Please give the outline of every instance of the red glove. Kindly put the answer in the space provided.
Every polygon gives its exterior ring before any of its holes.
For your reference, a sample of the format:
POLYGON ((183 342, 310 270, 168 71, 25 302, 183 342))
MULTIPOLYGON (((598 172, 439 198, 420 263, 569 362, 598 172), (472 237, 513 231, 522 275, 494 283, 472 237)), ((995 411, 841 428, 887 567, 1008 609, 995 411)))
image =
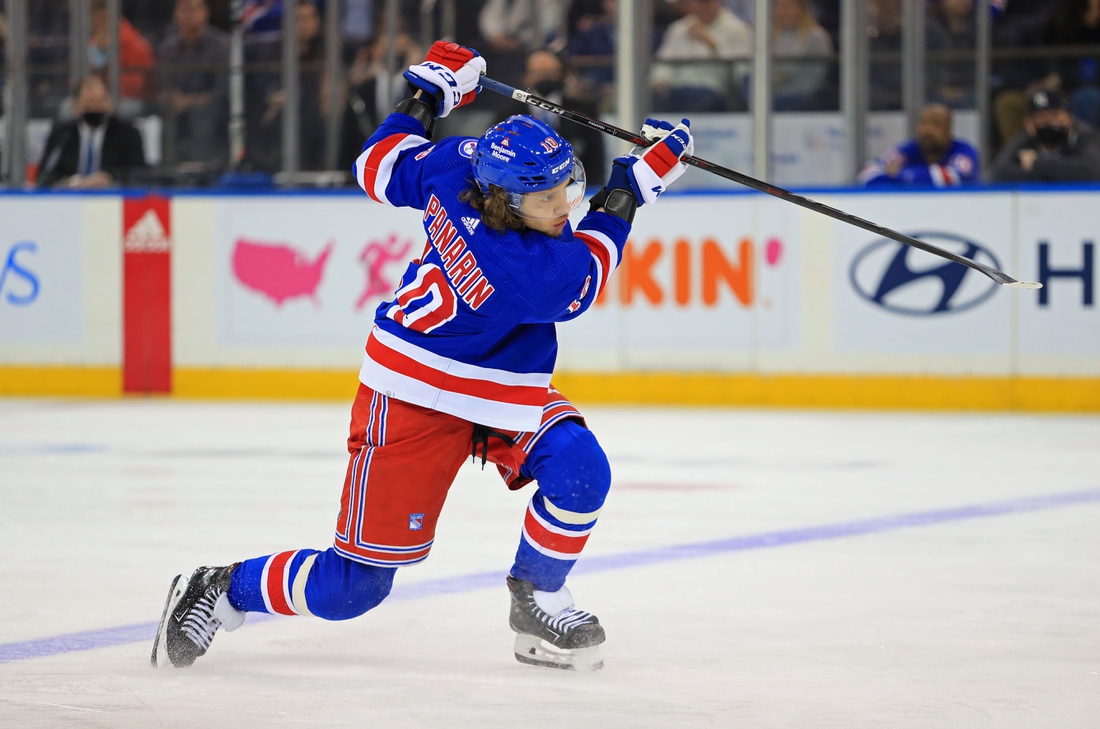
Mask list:
MULTIPOLYGON (((426 57, 425 61, 438 63, 445 66, 451 70, 457 72, 469 63, 473 58, 480 58, 480 54, 474 50, 452 42, 437 40, 430 48, 426 57)), ((480 87, 464 94, 460 102, 455 108, 471 103, 480 91, 480 87)), ((479 71, 484 69, 484 60, 474 65, 479 71)))

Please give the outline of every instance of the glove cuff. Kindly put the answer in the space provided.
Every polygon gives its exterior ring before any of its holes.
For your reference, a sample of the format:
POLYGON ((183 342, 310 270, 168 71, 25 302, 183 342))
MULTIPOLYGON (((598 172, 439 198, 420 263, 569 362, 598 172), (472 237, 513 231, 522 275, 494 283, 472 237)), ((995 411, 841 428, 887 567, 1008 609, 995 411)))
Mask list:
POLYGON ((435 120, 436 116, 435 111, 436 105, 431 104, 423 99, 414 97, 401 102, 394 108, 394 113, 400 113, 408 115, 420 122, 424 127, 426 131, 426 138, 431 139, 434 128, 435 120))

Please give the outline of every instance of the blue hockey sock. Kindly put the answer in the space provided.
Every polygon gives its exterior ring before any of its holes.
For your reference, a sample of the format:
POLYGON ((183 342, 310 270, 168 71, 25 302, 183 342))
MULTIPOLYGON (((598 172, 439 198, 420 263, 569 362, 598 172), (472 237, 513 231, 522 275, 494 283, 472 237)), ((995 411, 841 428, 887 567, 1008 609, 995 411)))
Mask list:
POLYGON ((365 565, 343 557, 330 548, 324 552, 309 550, 289 551, 243 561, 234 572, 228 596, 231 604, 238 610, 293 615, 312 615, 329 620, 343 620, 359 616, 379 604, 390 593, 395 569, 365 565))
POLYGON ((523 467, 523 474, 538 481, 538 489, 533 496, 527 510, 522 536, 511 573, 513 577, 532 582, 538 590, 553 591, 560 589, 594 526, 611 484, 610 466, 594 435, 582 425, 574 421, 563 421, 547 431, 536 444, 523 467))

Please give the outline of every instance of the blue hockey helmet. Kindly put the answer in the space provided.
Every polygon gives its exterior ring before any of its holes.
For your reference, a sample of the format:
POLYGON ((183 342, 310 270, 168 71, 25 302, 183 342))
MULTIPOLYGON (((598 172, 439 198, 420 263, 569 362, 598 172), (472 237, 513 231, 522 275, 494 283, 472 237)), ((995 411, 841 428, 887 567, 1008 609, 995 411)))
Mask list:
POLYGON ((507 194, 509 205, 525 217, 551 218, 560 215, 560 206, 535 205, 533 193, 545 193, 567 183, 563 194, 571 210, 583 199, 585 184, 584 169, 569 143, 547 124, 527 115, 514 115, 488 129, 478 141, 472 159, 474 177, 483 194, 488 194, 490 185, 500 186, 507 194), (529 204, 523 205, 525 196, 532 196, 529 204))

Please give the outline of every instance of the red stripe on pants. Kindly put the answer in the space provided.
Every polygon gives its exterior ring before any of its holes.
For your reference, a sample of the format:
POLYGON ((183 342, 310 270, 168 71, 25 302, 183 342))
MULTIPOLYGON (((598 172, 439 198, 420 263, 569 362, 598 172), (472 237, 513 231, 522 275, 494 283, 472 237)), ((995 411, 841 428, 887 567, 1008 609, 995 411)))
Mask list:
POLYGON ((578 536, 567 536, 550 531, 537 520, 529 507, 526 515, 524 524, 527 534, 538 545, 553 551, 571 555, 579 555, 588 539, 589 533, 584 533, 578 536))
POLYGON ((284 577, 289 567, 289 563, 295 552, 290 551, 274 555, 269 566, 266 587, 270 603, 273 611, 278 614, 287 615, 297 615, 288 603, 284 591, 284 577))

